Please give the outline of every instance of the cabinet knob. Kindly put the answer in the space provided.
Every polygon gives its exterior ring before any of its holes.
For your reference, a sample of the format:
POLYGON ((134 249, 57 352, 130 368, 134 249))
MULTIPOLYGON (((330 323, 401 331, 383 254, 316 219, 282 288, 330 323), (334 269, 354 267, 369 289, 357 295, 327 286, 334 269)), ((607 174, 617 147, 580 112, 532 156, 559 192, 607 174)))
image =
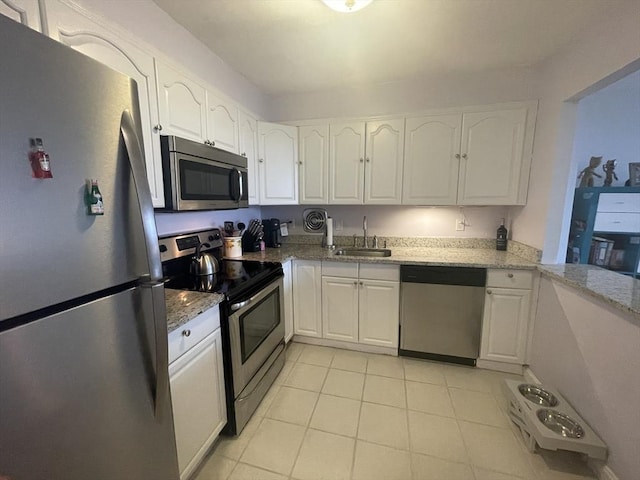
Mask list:
POLYGON ((162 131, 162 125, 160 124, 153 126, 153 130, 156 132, 162 131))
POLYGON ((455 154, 455 158, 458 159, 462 158, 461 157, 461 155, 459 154, 455 154))
POLYGON ((244 157, 247 157, 246 153, 244 151, 241 155, 244 157))
POLYGON ((259 159, 259 163, 263 163, 265 161, 263 159, 259 159))
POLYGON ((467 154, 465 153, 466 154, 462 154, 462 158, 467 159, 467 154))
POLYGON ((356 282, 355 280, 353 283, 354 286, 357 286, 358 284, 357 280, 356 282))
POLYGON ((362 286, 363 284, 362 280, 361 282, 360 280, 359 285, 362 286))
POLYGON ((182 335, 185 337, 189 337, 191 335, 191 331, 188 329, 184 330, 183 329, 182 335))
POLYGON ((487 290, 486 293, 488 294, 492 294, 492 290, 487 290))
POLYGON ((370 162, 370 158, 366 158, 366 162, 369 163, 370 162))
POLYGON ((301 165, 304 163, 301 161, 299 161, 298 164, 301 165))
POLYGON ((359 163, 361 163, 365 162, 364 161, 363 157, 362 159, 361 157, 359 161, 361 162, 359 163))
POLYGON ((508 273, 508 278, 513 278, 514 277, 513 273, 508 273))

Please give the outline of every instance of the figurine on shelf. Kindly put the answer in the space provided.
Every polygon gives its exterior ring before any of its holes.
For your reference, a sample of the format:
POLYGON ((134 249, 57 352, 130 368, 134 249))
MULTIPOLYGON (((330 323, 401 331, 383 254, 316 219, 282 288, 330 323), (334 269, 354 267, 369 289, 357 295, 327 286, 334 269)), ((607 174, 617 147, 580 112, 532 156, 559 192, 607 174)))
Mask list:
POLYGON ((579 174, 577 178, 581 179, 579 187, 594 187, 594 176, 601 178, 603 177, 595 172, 596 168, 600 165, 603 157, 602 156, 598 157, 592 156, 589 162, 589 166, 582 170, 579 174))
POLYGON ((612 185, 613 179, 618 180, 618 178, 615 172, 616 162, 616 158, 611 160, 607 160, 605 164, 602 168, 605 173, 605 178, 603 186, 608 187, 612 185))

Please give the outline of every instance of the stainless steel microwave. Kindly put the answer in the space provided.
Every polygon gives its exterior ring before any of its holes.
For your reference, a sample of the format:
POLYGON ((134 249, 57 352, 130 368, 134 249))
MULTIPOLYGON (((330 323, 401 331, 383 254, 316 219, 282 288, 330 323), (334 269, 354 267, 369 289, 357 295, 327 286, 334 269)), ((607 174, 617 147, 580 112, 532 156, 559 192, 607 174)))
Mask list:
POLYGON ((205 144, 173 136, 160 136, 165 206, 163 210, 176 211, 230 209, 248 207, 248 197, 247 159, 242 156, 205 144))

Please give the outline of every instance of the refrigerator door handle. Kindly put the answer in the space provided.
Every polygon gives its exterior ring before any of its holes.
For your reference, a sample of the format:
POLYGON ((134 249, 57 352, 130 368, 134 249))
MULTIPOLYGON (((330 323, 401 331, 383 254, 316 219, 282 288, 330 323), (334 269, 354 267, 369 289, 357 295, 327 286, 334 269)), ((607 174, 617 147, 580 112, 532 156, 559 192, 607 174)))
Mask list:
POLYGON ((158 245, 158 238, 155 220, 154 209, 152 202, 151 195, 145 168, 145 162, 133 119, 129 111, 125 110, 122 114, 121 121, 121 133, 128 156, 136 190, 142 219, 151 282, 162 280, 162 269, 158 245))
POLYGON ((159 417, 164 408, 165 401, 169 401, 168 346, 166 311, 164 292, 164 286, 162 282, 162 269, 158 246, 158 238, 152 201, 145 168, 143 153, 136 130, 134 121, 130 111, 126 110, 122 112, 121 123, 121 133, 128 156, 137 195, 142 220, 150 275, 140 279, 140 286, 145 289, 150 289, 152 297, 155 338, 155 384, 152 388, 155 405, 155 416, 159 417))

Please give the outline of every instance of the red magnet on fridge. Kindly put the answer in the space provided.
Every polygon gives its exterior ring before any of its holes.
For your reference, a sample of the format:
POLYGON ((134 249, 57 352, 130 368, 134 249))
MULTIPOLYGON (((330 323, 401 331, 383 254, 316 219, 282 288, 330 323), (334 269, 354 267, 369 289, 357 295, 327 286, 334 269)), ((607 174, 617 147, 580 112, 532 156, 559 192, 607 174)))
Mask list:
POLYGON ((49 156, 44 150, 42 138, 30 138, 31 150, 29 154, 29 158, 31 165, 33 177, 43 179, 52 178, 52 174, 49 156))

